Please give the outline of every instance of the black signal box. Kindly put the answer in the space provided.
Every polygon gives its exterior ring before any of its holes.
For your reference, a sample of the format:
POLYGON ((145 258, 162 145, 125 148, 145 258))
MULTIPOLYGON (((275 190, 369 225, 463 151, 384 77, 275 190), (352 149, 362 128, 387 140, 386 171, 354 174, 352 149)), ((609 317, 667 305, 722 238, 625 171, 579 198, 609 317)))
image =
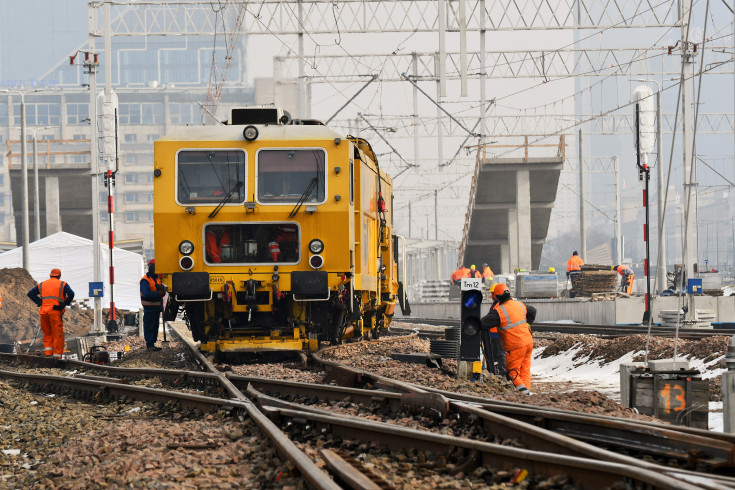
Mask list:
POLYGON ((459 359, 463 361, 479 361, 481 349, 481 306, 483 298, 482 292, 478 289, 468 289, 461 292, 461 304, 460 351, 459 359))

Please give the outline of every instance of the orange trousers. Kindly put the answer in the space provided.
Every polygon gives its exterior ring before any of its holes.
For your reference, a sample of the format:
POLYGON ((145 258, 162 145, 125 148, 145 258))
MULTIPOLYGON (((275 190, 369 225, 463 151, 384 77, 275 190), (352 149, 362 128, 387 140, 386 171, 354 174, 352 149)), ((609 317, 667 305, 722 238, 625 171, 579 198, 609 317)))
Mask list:
POLYGON ((524 346, 506 352, 506 374, 513 383, 515 387, 519 390, 523 388, 530 390, 531 386, 531 363, 533 348, 532 342, 524 346))
POLYGON ((635 276, 635 274, 630 274, 625 282, 626 293, 630 295, 632 295, 632 289, 635 276))
POLYGON ((43 333, 44 352, 46 356, 52 356, 57 358, 61 358, 65 345, 65 339, 63 329, 62 311, 51 310, 50 312, 40 314, 41 329, 43 333))

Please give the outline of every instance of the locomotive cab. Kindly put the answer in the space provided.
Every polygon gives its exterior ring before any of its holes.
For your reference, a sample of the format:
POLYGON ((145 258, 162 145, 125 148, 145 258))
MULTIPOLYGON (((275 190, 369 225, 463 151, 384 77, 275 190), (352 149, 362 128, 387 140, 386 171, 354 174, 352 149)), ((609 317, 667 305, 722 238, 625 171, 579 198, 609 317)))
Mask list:
POLYGON ((388 328, 400 289, 390 207, 383 196, 392 196, 392 180, 380 168, 367 140, 339 135, 323 125, 292 120, 286 112, 271 106, 233 110, 226 125, 178 128, 155 143, 154 224, 157 269, 170 289, 172 299, 163 315, 169 321, 182 311, 195 341, 201 342, 201 350, 220 353, 316 349, 320 341, 335 342, 368 334, 377 337, 381 329, 388 328))

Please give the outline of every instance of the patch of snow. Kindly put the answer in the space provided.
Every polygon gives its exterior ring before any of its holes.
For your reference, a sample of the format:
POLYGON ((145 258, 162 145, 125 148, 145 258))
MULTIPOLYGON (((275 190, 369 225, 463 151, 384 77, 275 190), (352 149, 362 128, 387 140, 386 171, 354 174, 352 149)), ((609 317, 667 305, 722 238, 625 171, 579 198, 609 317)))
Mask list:
POLYGON ((722 400, 718 402, 710 401, 708 407, 709 412, 708 425, 709 430, 724 432, 723 404, 722 400))
MULTIPOLYGON (((534 348, 531 370, 534 382, 549 382, 553 383, 568 382, 571 390, 580 389, 599 391, 615 401, 620 402, 620 374, 619 367, 621 363, 631 362, 636 355, 643 354, 643 351, 629 352, 617 360, 609 363, 601 364, 600 360, 590 360, 588 356, 574 359, 583 346, 576 346, 571 349, 553 356, 540 357, 546 347, 534 348)), ((689 360, 691 369, 700 370, 702 379, 707 379, 720 376, 726 369, 710 369, 720 358, 706 363, 700 359, 684 357, 680 358, 689 360)), ((710 430, 723 432, 723 402, 708 402, 709 418, 708 425, 710 430)))

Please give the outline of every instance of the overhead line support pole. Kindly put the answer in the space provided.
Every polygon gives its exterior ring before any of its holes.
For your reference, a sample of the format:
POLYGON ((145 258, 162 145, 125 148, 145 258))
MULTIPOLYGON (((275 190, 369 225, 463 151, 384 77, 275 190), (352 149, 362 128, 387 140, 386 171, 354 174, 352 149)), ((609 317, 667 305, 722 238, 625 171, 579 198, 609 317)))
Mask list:
POLYGON ((580 128, 578 134, 578 153, 579 175, 579 215, 580 237, 580 245, 582 257, 586 259, 587 253, 585 225, 584 190, 585 183, 584 178, 583 140, 582 131, 580 128))
MULTIPOLYGON (((420 160, 420 147, 418 130, 419 126, 419 114, 417 84, 414 84, 413 97, 413 129, 414 151, 414 164, 418 167, 420 160)), ((412 70, 415 77, 418 72, 418 59, 416 53, 413 53, 412 58, 412 70)))
MULTIPOLYGON (((99 237, 99 178, 98 143, 97 100, 96 63, 97 9, 90 4, 88 21, 89 39, 89 51, 84 54, 83 66, 88 70, 90 97, 90 138, 92 190, 92 217, 93 253, 93 282, 102 282, 101 273, 101 259, 99 237)), ((94 320, 90 333, 95 334, 95 344, 99 344, 99 336, 103 331, 101 316, 101 297, 94 297, 94 320)))

